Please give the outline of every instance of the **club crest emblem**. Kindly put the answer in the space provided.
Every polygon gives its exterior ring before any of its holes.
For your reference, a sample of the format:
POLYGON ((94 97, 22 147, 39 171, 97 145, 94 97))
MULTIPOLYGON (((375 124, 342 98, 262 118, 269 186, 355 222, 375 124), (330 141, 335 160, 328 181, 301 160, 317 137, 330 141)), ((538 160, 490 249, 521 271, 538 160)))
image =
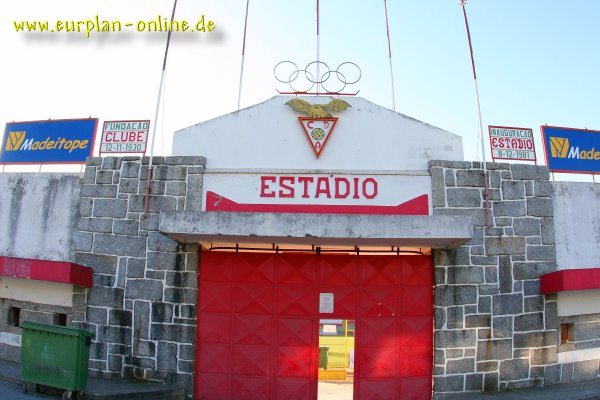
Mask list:
POLYGON ((285 103, 295 111, 308 115, 305 117, 298 117, 305 133, 317 157, 319 157, 332 133, 337 122, 338 118, 331 115, 330 112, 339 112, 351 107, 349 103, 339 99, 335 99, 326 104, 312 104, 299 98, 295 98, 285 103))

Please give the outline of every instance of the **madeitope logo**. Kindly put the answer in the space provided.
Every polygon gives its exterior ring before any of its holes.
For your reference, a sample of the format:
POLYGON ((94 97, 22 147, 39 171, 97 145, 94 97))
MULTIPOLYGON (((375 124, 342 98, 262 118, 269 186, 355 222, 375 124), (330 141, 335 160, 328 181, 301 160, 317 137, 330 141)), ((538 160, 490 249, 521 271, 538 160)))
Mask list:
POLYGON ((596 151, 595 146, 588 150, 584 149, 580 150, 579 146, 569 146, 569 139, 560 137, 550 137, 551 153, 553 158, 585 159, 586 160, 600 160, 600 151, 596 151))
POLYGON ((72 140, 59 137, 55 140, 51 140, 49 136, 43 141, 32 138, 26 140, 26 131, 9 131, 5 149, 7 151, 48 150, 66 150, 70 153, 78 149, 84 149, 88 147, 89 140, 72 140))

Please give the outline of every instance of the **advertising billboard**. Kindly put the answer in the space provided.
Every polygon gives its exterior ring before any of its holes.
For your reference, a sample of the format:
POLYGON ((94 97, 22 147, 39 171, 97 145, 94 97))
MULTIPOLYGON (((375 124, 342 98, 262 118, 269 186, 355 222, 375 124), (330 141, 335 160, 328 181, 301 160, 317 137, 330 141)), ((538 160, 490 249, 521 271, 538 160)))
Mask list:
POLYGON ((73 119, 18 122, 7 123, 0 148, 0 164, 30 164, 61 163, 85 163, 87 157, 93 155, 94 139, 99 119, 90 118, 88 119, 73 119))
POLYGON ((587 173, 591 174, 600 173, 600 131, 570 128, 547 126, 542 126, 541 128, 548 169, 553 172, 582 173, 587 173))
POLYGON ((108 153, 141 153, 145 154, 146 151, 150 120, 128 120, 126 121, 105 121, 103 125, 100 148, 99 154, 108 153))
POLYGON ((534 141, 532 129, 526 128, 521 128, 497 126, 488 126, 492 157, 494 161, 497 159, 525 161, 536 161, 536 157, 534 141))

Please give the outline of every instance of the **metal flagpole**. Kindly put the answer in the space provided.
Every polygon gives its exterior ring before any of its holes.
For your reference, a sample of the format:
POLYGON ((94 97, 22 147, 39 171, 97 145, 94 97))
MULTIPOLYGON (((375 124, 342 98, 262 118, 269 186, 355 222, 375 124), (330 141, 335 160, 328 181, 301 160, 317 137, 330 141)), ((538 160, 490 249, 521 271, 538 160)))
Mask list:
POLYGON ((389 27, 388 18, 387 4, 387 0, 384 0, 384 6, 386 23, 386 27, 388 44, 389 62, 391 82, 392 96, 392 108, 395 112, 395 96, 394 81, 393 74, 392 61, 391 44, 389 27))
POLYGON ((241 59, 241 66, 240 75, 239 88, 238 97, 237 110, 239 110, 241 101, 242 84, 244 65, 245 49, 247 24, 248 20, 249 2, 251 0, 247 0, 245 18, 244 30, 243 39, 243 43, 241 59))
POLYGON ((317 77, 315 77, 315 79, 317 83, 317 95, 319 95, 319 86, 321 81, 320 76, 320 34, 319 30, 320 20, 320 5, 319 0, 317 0, 316 3, 316 25, 317 47, 317 61, 316 65, 317 69, 317 77))
MULTIPOLYGON (((144 216, 147 215, 150 191, 152 178, 153 156, 155 136, 156 134, 157 122, 160 106, 164 79, 166 71, 166 66, 171 34, 170 26, 168 31, 164 57, 157 101, 153 130, 151 140, 148 169, 146 189, 145 190, 145 195, 144 216)), ((173 22, 177 3, 177 0, 174 0, 174 4, 170 21, 173 22)))
POLYGON ((470 33, 466 11, 465 4, 467 0, 461 0, 468 41, 470 53, 474 83, 477 105, 479 129, 479 137, 481 141, 481 147, 483 164, 484 182, 484 198, 486 213, 486 226, 490 226, 490 213, 488 195, 488 185, 486 159, 483 131, 483 126, 481 114, 480 98, 479 96, 476 72, 473 51, 470 33))

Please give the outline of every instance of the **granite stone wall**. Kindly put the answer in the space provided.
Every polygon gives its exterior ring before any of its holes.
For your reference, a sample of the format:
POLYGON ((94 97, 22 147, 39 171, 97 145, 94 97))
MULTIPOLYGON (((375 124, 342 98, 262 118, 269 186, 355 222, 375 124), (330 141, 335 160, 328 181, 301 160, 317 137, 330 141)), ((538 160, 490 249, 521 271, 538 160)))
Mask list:
POLYGON ((75 238, 75 262, 92 268, 94 272, 94 284, 91 289, 74 295, 74 303, 84 305, 79 313, 73 315, 73 321, 93 331, 95 335, 90 354, 90 370, 100 376, 157 381, 169 384, 185 385, 191 393, 192 385, 196 316, 198 253, 198 244, 180 244, 158 232, 160 211, 201 210, 202 180, 206 160, 202 157, 155 157, 153 161, 154 174, 147 216, 144 213, 144 198, 148 165, 148 157, 88 158, 81 191, 80 217, 75 238))
POLYGON ((451 251, 434 250, 435 295, 434 378, 434 390, 436 394, 451 392, 476 391, 498 391, 555 384, 564 381, 566 377, 557 361, 559 330, 555 295, 542 296, 539 291, 539 276, 556 270, 552 193, 548 170, 545 166, 514 164, 488 164, 489 194, 489 225, 486 226, 486 210, 484 206, 484 176, 481 163, 432 161, 429 165, 432 181, 433 215, 462 215, 473 218, 475 232, 471 241, 451 251))

